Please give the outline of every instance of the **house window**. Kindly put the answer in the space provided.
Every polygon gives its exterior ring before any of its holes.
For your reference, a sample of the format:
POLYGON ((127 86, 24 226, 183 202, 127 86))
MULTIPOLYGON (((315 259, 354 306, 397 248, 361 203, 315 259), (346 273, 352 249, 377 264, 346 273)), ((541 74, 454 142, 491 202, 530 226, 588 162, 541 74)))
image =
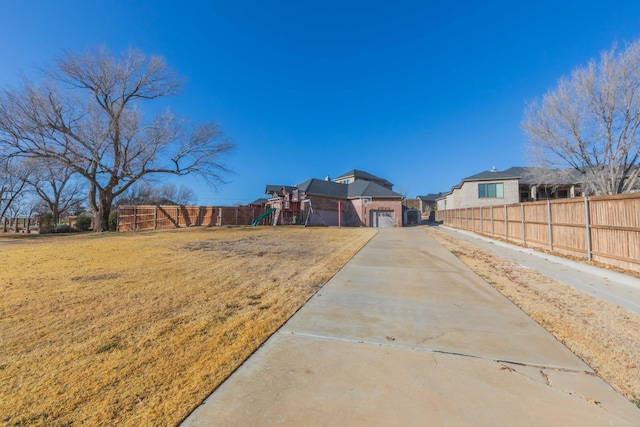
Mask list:
POLYGON ((503 198, 504 194, 503 183, 491 183, 489 184, 478 184, 478 198, 503 198))

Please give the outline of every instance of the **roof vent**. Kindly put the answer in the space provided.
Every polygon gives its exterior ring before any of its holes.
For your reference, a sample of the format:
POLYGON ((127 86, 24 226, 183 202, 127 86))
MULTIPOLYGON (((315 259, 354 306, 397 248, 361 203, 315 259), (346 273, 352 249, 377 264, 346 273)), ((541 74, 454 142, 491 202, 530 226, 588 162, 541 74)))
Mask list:
POLYGON ((493 165, 491 172, 497 172, 497 168, 494 166, 493 165))

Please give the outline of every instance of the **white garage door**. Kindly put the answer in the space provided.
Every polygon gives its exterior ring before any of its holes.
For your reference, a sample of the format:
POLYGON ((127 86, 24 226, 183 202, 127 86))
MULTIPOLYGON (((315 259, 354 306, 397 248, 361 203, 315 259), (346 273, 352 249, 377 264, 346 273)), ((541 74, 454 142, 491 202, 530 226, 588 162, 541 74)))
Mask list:
POLYGON ((371 211, 371 227, 394 227, 394 211, 371 211))

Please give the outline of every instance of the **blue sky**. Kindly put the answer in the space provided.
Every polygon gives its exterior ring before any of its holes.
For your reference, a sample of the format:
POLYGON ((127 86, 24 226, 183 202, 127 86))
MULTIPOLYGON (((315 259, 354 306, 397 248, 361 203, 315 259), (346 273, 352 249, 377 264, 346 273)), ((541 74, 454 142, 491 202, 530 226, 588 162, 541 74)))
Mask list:
POLYGON ((150 1, 54 1, 0 0, 0 86, 16 84, 20 72, 45 64, 65 50, 75 51, 104 45, 116 54, 131 46, 150 54, 160 54, 186 82, 182 95, 171 100, 172 110, 200 121, 215 120, 238 147, 226 162, 235 171, 219 189, 210 189, 201 181, 186 178, 174 182, 193 187, 202 205, 247 203, 263 195, 265 184, 298 184, 309 178, 333 177, 353 169, 362 169, 389 180, 408 197, 448 190, 462 178, 495 167, 499 169, 528 165, 520 123, 526 102, 542 96, 560 77, 617 43, 619 47, 640 37, 640 2, 636 1, 413 1, 150 1))

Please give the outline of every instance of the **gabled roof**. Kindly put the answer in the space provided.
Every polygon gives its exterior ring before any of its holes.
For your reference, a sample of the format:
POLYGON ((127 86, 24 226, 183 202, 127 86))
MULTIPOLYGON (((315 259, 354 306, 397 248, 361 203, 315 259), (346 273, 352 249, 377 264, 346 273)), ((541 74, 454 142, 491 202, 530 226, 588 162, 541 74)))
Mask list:
POLYGON ((574 169, 551 169, 536 167, 513 167, 509 169, 513 173, 519 175, 519 183, 524 184, 552 185, 559 184, 580 184, 583 180, 581 173, 574 169))
POLYGON ((296 188, 295 186, 275 185, 267 185, 265 190, 265 194, 269 194, 282 196, 283 195, 282 191, 283 187, 287 192, 288 193, 292 193, 296 188))
POLYGON ((363 197, 380 198, 402 198, 402 195, 373 182, 362 180, 358 180, 352 183, 345 184, 316 179, 310 179, 298 185, 297 188, 309 195, 321 196, 345 199, 351 199, 363 197))
POLYGON ((268 203, 269 199, 265 198, 259 198, 248 204, 249 206, 254 205, 265 205, 268 203))
POLYGON ((348 189, 349 185, 317 179, 310 179, 297 186, 297 188, 309 195, 314 195, 325 196, 348 199, 348 189))
POLYGON ((515 171, 512 170, 517 168, 511 168, 504 171, 490 170, 492 171, 484 171, 469 177, 463 178, 462 182, 467 181, 481 181, 499 179, 517 179, 521 176, 515 171))
POLYGON ((423 196, 418 196, 416 197, 420 199, 423 201, 429 201, 434 202, 444 194, 443 192, 438 192, 440 193, 431 193, 427 195, 423 196))
POLYGON ((467 181, 480 181, 502 179, 518 179, 521 184, 576 184, 581 182, 580 173, 572 169, 567 169, 561 170, 536 167, 512 167, 503 171, 485 171, 463 179, 461 183, 467 181))
POLYGON ((348 184, 348 197, 351 198, 367 197, 378 198, 404 198, 401 194, 397 193, 374 182, 362 180, 356 180, 355 182, 348 184))
POLYGON ((383 182, 384 184, 392 186, 393 184, 383 178, 378 177, 365 171, 359 170, 354 169, 335 178, 336 181, 342 179, 348 178, 350 177, 354 177, 354 180, 363 179, 361 180, 378 181, 383 182))

